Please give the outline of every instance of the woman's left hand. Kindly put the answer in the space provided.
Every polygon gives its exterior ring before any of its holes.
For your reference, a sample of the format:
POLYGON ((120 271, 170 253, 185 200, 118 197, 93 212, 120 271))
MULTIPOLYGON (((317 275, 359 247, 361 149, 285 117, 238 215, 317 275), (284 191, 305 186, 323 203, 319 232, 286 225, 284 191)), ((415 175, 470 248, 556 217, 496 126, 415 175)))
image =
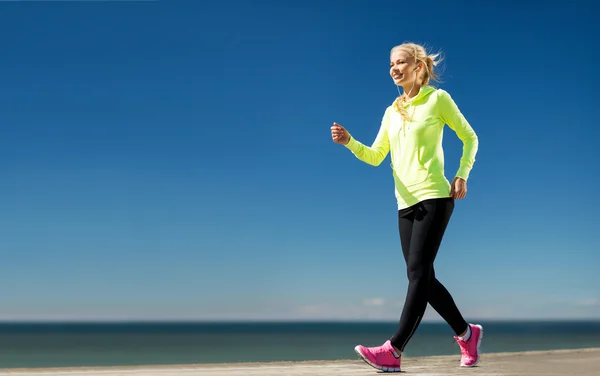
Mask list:
POLYGON ((466 196, 467 190, 467 184, 465 180, 461 178, 457 177, 455 177, 451 185, 451 190, 450 194, 452 198, 459 200, 464 198, 466 196))

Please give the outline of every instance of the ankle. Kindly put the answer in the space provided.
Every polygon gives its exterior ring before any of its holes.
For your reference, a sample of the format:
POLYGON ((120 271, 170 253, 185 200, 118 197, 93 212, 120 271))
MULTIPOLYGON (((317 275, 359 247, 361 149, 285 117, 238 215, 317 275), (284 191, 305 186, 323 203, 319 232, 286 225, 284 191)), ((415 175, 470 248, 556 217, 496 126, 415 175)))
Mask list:
POLYGON ((460 340, 467 341, 470 339, 471 335, 471 331, 470 326, 467 326, 467 328, 463 333, 458 336, 460 340))

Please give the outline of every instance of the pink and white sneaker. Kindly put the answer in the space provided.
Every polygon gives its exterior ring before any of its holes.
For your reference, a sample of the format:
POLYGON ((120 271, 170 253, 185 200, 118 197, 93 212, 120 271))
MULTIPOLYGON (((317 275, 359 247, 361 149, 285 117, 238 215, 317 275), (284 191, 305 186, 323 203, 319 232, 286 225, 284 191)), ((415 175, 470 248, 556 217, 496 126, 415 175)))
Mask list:
POLYGON ((400 372, 400 358, 396 358, 394 355, 394 349, 389 340, 382 345, 374 347, 365 347, 361 345, 357 345, 354 349, 357 354, 369 365, 383 372, 400 372))
POLYGON ((456 341, 459 345, 462 353, 460 364, 461 367, 472 367, 476 365, 479 361, 480 357, 480 347, 483 336, 483 329, 481 325, 477 325, 469 324, 471 330, 471 334, 470 338, 466 341, 461 340, 460 338, 456 336, 454 337, 456 341))

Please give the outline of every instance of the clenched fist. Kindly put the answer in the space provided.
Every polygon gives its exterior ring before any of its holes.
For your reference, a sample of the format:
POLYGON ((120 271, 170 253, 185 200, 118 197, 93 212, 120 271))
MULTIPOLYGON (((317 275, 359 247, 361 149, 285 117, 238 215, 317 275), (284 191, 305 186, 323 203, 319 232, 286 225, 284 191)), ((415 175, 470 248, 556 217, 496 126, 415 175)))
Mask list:
POLYGON ((340 144, 346 145, 349 141, 350 140, 350 136, 348 132, 345 128, 338 124, 334 122, 332 127, 331 128, 332 139, 335 143, 340 144))

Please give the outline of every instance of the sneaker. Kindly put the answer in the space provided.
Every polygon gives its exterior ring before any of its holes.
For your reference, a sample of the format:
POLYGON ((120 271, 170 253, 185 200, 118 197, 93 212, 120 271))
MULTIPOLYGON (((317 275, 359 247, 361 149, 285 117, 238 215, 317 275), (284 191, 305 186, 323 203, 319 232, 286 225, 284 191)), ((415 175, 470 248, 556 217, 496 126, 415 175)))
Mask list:
POLYGON ((381 346, 373 347, 365 347, 361 345, 357 345, 354 349, 357 354, 369 365, 383 372, 400 372, 400 358, 396 358, 394 355, 394 350, 389 340, 381 346))
POLYGON ((456 341, 459 345, 462 353, 460 364, 461 367, 472 367, 476 365, 479 361, 480 357, 480 347, 483 336, 483 329, 481 325, 477 325, 469 324, 471 331, 471 335, 469 340, 465 341, 456 336, 454 337, 456 341))

